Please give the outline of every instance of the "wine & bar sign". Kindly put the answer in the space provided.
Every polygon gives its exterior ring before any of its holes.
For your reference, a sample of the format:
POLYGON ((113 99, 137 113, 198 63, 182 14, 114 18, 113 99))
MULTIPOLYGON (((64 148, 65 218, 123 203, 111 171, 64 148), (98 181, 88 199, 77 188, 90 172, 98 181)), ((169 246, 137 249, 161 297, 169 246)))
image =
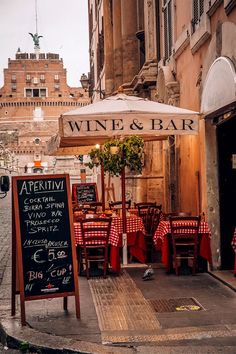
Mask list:
POLYGON ((63 119, 61 127, 62 136, 66 137, 101 136, 118 136, 137 135, 142 135, 142 137, 148 136, 152 137, 156 135, 182 135, 191 134, 195 135, 198 134, 198 119, 192 116, 188 117, 174 114, 167 117, 164 114, 154 118, 152 114, 148 114, 142 115, 142 112, 138 115, 130 113, 122 117, 122 113, 118 115, 114 114, 112 118, 105 118, 98 115, 92 118, 79 116, 63 116, 63 119))
POLYGON ((12 299, 12 314, 15 315, 15 295, 20 292, 21 306, 21 322, 25 326, 25 307, 24 302, 30 300, 58 297, 64 297, 64 309, 67 309, 67 296, 71 295, 75 296, 76 309, 76 316, 79 317, 79 297, 75 243, 74 240, 69 179, 69 175, 38 175, 36 176, 21 176, 12 178, 13 194, 13 232, 12 236, 13 254, 12 299))

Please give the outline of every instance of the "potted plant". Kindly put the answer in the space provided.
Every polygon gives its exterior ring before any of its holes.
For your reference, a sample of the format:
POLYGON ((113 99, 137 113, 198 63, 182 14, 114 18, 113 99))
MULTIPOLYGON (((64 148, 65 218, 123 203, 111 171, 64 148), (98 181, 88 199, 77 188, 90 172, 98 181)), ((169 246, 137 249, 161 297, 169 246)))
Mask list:
POLYGON ((123 149, 124 154, 126 162, 126 166, 133 172, 137 174, 138 174, 142 173, 142 169, 143 163, 142 159, 143 159, 144 142, 142 138, 139 137, 134 135, 129 137, 124 140, 123 149))
POLYGON ((98 166, 103 162, 104 170, 105 172, 109 172, 113 176, 119 176, 123 168, 127 167, 131 171, 135 173, 142 173, 142 158, 144 146, 144 142, 143 139, 137 136, 132 136, 122 139, 124 140, 116 139, 112 139, 105 143, 102 150, 92 149, 89 154, 91 161, 88 165, 91 168, 98 166))
POLYGON ((89 154, 90 158, 91 161, 87 164, 90 169, 94 168, 92 167, 97 167, 101 164, 102 160, 102 153, 100 149, 99 148, 95 148, 91 150, 89 154))

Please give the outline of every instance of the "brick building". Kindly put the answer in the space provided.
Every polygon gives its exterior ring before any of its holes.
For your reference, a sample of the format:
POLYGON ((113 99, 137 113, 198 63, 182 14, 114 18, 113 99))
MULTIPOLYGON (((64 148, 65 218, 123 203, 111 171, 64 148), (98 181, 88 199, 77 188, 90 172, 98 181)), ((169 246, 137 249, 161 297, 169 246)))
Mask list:
POLYGON ((35 47, 35 53, 21 53, 19 48, 14 59, 8 59, 8 67, 4 69, 4 84, 0 91, 0 138, 14 154, 14 159, 13 164, 18 173, 26 172, 30 173, 35 172, 62 172, 71 170, 72 174, 77 165, 78 161, 72 157, 50 157, 45 154, 46 143, 52 135, 56 134, 58 127, 58 119, 61 114, 71 109, 86 105, 90 102, 88 95, 81 87, 71 87, 67 86, 66 70, 63 65, 63 61, 58 54, 48 53, 40 53, 39 47, 35 47))

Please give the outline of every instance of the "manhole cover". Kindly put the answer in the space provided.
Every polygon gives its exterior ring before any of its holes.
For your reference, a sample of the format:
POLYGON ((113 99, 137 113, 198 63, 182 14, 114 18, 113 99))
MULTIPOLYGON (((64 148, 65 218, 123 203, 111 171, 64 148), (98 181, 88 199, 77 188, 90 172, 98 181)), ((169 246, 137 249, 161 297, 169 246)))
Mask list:
POLYGON ((203 309, 203 307, 193 298, 173 298, 171 299, 164 299, 152 300, 148 300, 156 312, 160 313, 163 312, 171 312, 192 311, 198 311, 203 309))

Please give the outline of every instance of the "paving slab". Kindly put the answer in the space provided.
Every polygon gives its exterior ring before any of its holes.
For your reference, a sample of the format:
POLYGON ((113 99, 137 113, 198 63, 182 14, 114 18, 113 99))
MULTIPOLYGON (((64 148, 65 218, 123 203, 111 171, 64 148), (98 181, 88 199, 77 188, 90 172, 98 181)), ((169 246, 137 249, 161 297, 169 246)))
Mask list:
MULTIPOLYGON (((32 349, 38 348, 45 353, 55 352, 96 353, 118 353, 131 354, 146 347, 145 353, 162 353, 158 348, 169 345, 189 347, 193 345, 210 347, 217 343, 220 351, 220 343, 236 345, 235 293, 207 274, 201 274, 197 276, 178 277, 174 275, 166 276, 164 269, 155 269, 155 278, 151 281, 142 281, 143 268, 129 268, 122 277, 88 280, 84 277, 79 278, 81 301, 81 320, 76 319, 74 308, 74 298, 69 296, 68 307, 68 312, 63 311, 61 298, 32 301, 26 302, 26 317, 28 326, 21 328, 18 308, 17 316, 13 318, 6 314, 2 321, 2 332, 9 345, 16 347, 23 340, 29 342, 32 349), (120 295, 130 304, 134 303, 132 297, 134 285, 138 289, 139 301, 154 299, 171 298, 186 295, 195 297, 204 306, 204 310, 198 311, 156 313, 153 308, 153 313, 157 320, 158 326, 143 330, 142 326, 135 328, 124 327, 117 323, 117 329, 112 333, 100 326, 91 290, 97 294, 96 302, 104 301, 104 293, 110 300, 110 306, 114 300, 114 306, 121 301, 118 297, 114 297, 114 282, 116 291, 120 291, 120 295), (124 287, 131 290, 127 292, 124 291, 124 287)), ((139 319, 142 323, 142 310, 139 319)), ((118 318, 113 318, 114 324, 118 318)))
POLYGON ((0 240, 2 248, 0 262, 0 317, 1 321, 0 332, 1 341, 11 348, 18 348, 21 342, 27 342, 31 352, 40 350, 42 354, 58 353, 129 354, 138 353, 142 354, 169 353, 234 353, 236 346, 236 319, 235 315, 236 303, 235 292, 206 273, 200 273, 195 276, 183 276, 167 275, 164 268, 154 268, 155 275, 152 281, 143 281, 142 277, 144 270, 143 266, 135 268, 129 267, 125 270, 127 275, 124 282, 124 277, 107 278, 107 286, 103 278, 100 284, 98 279, 89 281, 84 277, 79 277, 81 309, 81 317, 78 321, 75 316, 75 304, 74 297, 69 297, 68 306, 68 311, 64 311, 61 298, 30 301, 26 301, 26 314, 27 326, 22 327, 20 323, 20 317, 19 296, 17 296, 17 313, 15 317, 10 317, 11 264, 10 247, 11 242, 10 209, 9 203, 5 212, 2 208, 2 201, 0 201, 0 215, 2 223, 0 227, 0 240), (181 298, 193 298, 202 306, 200 311, 190 311, 187 305, 185 310, 170 312, 159 312, 150 307, 153 300, 163 300, 173 299, 177 301, 181 298), (101 323, 101 317, 108 318, 103 314, 122 301, 118 296, 123 296, 122 305, 127 308, 125 312, 123 307, 115 316, 109 317, 109 323, 101 323), (109 309, 104 309, 104 300, 109 299, 109 309), (155 319, 150 324, 144 318, 155 319), (152 325, 148 330, 141 324, 152 325), (102 287, 107 292, 105 296, 102 287), (114 331, 110 331, 112 324, 114 331), (138 295, 135 299, 134 294, 138 295))

